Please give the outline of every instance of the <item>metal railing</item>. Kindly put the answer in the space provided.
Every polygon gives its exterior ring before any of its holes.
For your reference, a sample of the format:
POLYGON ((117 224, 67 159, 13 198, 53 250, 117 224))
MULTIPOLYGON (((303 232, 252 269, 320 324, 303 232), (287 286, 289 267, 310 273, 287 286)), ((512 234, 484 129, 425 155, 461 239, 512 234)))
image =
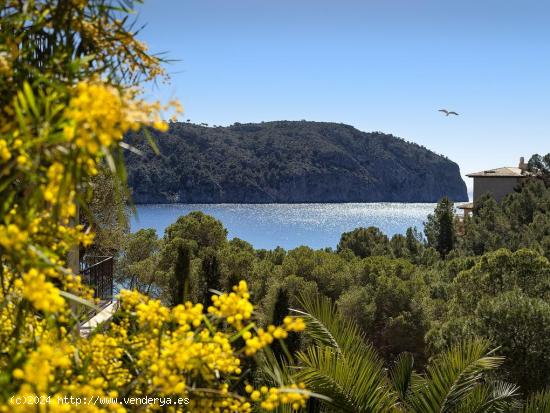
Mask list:
POLYGON ((80 262, 80 272, 83 282, 94 290, 94 298, 98 298, 103 301, 112 301, 113 297, 113 257, 101 256, 83 256, 80 262))

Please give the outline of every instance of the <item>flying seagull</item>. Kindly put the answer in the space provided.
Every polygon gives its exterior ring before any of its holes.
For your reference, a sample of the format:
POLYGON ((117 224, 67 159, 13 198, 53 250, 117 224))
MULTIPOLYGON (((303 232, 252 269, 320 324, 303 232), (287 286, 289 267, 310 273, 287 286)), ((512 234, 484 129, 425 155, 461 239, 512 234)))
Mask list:
POLYGON ((456 116, 460 115, 458 113, 453 111, 449 111, 445 109, 441 109, 437 111, 445 113, 446 116, 452 115, 456 115, 456 116))

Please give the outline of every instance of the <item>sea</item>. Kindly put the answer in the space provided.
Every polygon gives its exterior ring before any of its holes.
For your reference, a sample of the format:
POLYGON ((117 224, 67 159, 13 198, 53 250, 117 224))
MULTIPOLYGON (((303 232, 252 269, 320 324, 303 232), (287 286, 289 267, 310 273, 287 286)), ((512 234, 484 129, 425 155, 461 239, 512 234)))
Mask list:
POLYGON ((335 248, 339 241, 341 234, 359 227, 376 226, 390 237, 397 233, 404 233, 409 226, 422 230, 428 214, 432 213, 437 204, 425 203, 319 203, 315 204, 158 204, 136 205, 137 213, 131 220, 131 232, 144 228, 155 228, 159 237, 163 237, 165 228, 182 216, 194 211, 201 211, 220 220, 228 231, 228 239, 236 237, 251 243, 256 249, 273 249, 279 246, 288 250, 304 245, 317 249, 330 247, 335 248))

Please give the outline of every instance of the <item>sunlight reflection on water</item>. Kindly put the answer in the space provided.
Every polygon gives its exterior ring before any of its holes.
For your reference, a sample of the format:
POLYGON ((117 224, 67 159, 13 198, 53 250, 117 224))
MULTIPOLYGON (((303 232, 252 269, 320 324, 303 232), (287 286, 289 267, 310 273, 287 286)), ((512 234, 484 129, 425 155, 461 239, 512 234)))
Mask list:
POLYGON ((155 228, 159 236, 163 235, 164 229, 182 215, 198 210, 215 217, 221 221, 228 230, 230 238, 237 237, 249 242, 256 248, 265 248, 270 249, 280 246, 289 249, 302 245, 307 245, 313 248, 335 247, 342 233, 358 227, 376 226, 390 236, 396 233, 404 233, 408 227, 415 226, 421 230, 427 215, 433 211, 435 204, 375 203, 337 203, 333 204, 171 204, 137 205, 138 216, 131 219, 131 230, 136 231, 142 228, 155 228))

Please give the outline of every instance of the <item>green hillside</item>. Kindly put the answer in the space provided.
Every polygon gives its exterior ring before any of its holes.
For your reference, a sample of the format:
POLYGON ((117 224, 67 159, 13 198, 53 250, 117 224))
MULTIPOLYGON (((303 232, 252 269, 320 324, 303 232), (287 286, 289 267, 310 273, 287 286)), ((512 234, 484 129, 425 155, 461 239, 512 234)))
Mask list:
POLYGON ((256 124, 237 124, 227 127, 209 127, 192 124, 171 123, 168 133, 152 132, 160 150, 160 156, 155 154, 141 135, 128 135, 126 141, 144 151, 145 157, 129 153, 126 158, 129 175, 129 183, 133 190, 135 203, 181 202, 188 203, 352 202, 394 201, 399 202, 434 202, 446 195, 458 202, 467 199, 466 186, 461 178, 458 165, 446 158, 416 144, 379 132, 365 133, 345 124, 299 121, 279 121, 256 124))

